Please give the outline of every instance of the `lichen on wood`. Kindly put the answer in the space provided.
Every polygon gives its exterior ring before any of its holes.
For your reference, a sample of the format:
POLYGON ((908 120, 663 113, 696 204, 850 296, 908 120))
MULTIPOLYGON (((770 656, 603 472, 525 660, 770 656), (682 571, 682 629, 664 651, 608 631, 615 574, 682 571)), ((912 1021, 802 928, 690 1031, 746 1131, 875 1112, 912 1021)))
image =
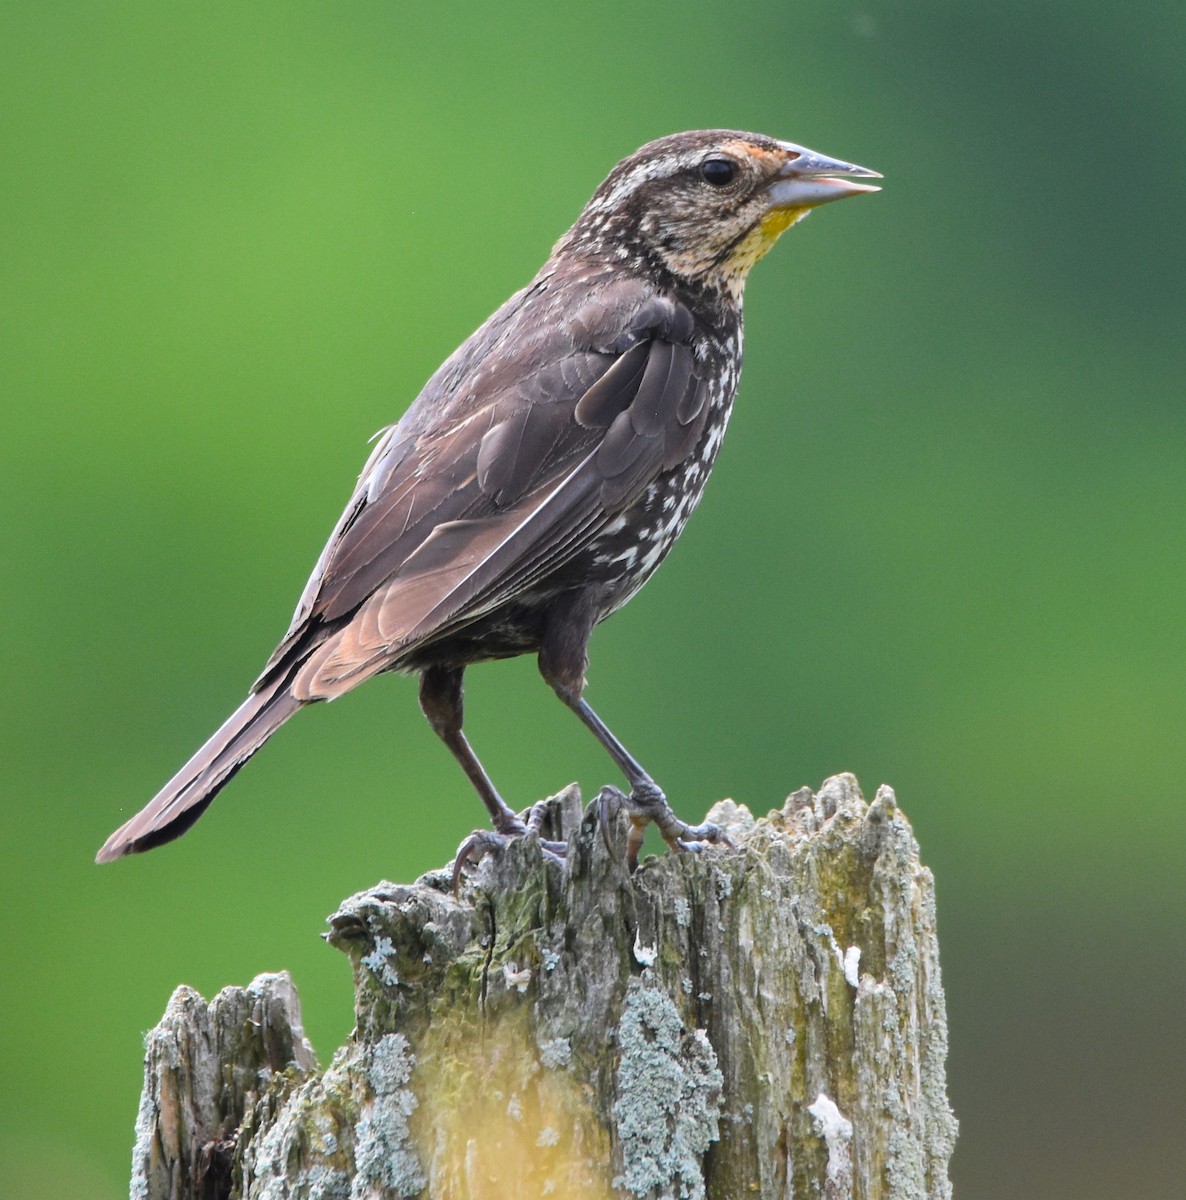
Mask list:
POLYGON ((945 1091, 946 1028, 931 877, 888 787, 866 805, 852 776, 836 776, 759 820, 727 800, 708 815, 728 828, 736 845, 648 860, 631 876, 621 859, 621 829, 602 830, 596 802, 583 814, 575 786, 550 800, 551 832, 570 843, 564 869, 548 859, 530 836, 485 859, 454 897, 448 871, 431 872, 413 885, 381 884, 346 901, 330 919, 329 942, 349 955, 355 970, 356 1032, 323 1073, 314 1067, 290 983, 275 975, 220 994, 210 1006, 181 988, 149 1044, 132 1191, 141 1200, 230 1197, 239 1200, 554 1197, 558 1200, 625 1198, 945 1200, 955 1128, 945 1091), (205 1057, 194 1075, 237 1082, 230 1088, 177 1089, 175 1064, 197 1045, 205 1057), (243 1013, 282 993, 263 1026, 231 1021, 234 1035, 208 1036, 221 1012, 243 1013))

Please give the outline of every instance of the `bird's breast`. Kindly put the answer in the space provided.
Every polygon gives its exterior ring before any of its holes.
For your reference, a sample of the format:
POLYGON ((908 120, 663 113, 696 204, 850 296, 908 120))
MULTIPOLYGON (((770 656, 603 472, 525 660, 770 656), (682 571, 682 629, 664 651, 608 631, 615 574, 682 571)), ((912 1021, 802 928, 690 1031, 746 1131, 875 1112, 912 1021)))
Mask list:
POLYGON ((614 517, 582 552, 579 569, 605 589, 599 621, 621 608, 644 584, 670 551, 700 500, 720 448, 731 413, 740 370, 739 342, 734 339, 722 346, 710 376, 714 381, 709 399, 709 413, 699 440, 688 457, 658 476, 635 502, 614 517))

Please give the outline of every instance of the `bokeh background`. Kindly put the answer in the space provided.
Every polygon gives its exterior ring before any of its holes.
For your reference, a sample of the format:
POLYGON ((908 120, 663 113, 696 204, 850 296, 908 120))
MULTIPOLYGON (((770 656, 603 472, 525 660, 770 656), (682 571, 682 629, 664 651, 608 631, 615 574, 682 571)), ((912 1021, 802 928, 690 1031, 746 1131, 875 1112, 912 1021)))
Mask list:
MULTIPOLYGON (((689 816, 726 794, 761 810, 841 769, 895 786, 936 876, 951 1028, 950 1093, 963 1127, 953 1166, 958 1196, 1091 1200, 1180 1195, 1186 1170, 1183 1071, 1186 636, 1183 222, 1186 10, 1169 0, 934 3, 918 0, 541 5, 69 3, 6 4, 0 34, 0 433, 3 563, 1 1191, 33 1200, 125 1195, 142 1037, 181 980, 208 994, 267 969, 291 969, 322 1056, 351 1029, 349 968, 316 934, 339 899, 381 878, 407 879, 446 860, 482 810, 418 714, 413 681, 386 678, 287 727, 182 842, 100 871, 90 857, 237 703, 278 636, 378 427, 396 419, 440 360, 539 265, 605 172, 644 140, 681 128, 718 125, 763 130, 884 171, 884 194, 824 210, 790 234, 751 279, 743 395, 703 508, 656 581, 594 639, 590 697, 689 816)), ((523 804, 577 778, 589 793, 614 772, 525 660, 471 671, 468 729, 506 795, 523 804)))

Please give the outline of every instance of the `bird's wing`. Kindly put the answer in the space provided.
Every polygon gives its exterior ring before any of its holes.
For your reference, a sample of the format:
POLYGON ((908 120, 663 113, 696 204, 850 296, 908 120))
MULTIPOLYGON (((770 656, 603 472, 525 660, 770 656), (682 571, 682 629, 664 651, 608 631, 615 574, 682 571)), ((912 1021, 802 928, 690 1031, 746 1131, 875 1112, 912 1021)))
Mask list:
POLYGON ((525 590, 574 554, 617 513, 636 499, 662 470, 680 462, 695 447, 707 413, 707 390, 689 341, 693 320, 682 305, 653 295, 625 306, 601 294, 598 311, 619 314, 615 329, 600 328, 588 312, 576 314, 558 336, 555 326, 517 355, 502 353, 493 369, 470 362, 465 372, 470 388, 429 421, 416 407, 381 439, 311 578, 289 633, 262 678, 305 646, 316 647, 301 667, 294 688, 303 699, 334 696, 391 663, 415 644, 463 625, 525 590), (546 354, 548 344, 559 344, 563 353, 546 354))

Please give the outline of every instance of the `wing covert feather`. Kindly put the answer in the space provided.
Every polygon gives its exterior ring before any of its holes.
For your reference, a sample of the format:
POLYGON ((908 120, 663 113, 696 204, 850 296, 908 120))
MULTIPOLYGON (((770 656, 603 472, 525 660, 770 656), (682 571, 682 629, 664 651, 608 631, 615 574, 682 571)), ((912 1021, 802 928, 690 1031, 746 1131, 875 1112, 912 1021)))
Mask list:
POLYGON ((637 392, 646 368, 651 348, 650 342, 641 342, 624 354, 595 382, 581 396, 575 408, 575 419, 580 425, 590 428, 606 428, 630 404, 637 392))

